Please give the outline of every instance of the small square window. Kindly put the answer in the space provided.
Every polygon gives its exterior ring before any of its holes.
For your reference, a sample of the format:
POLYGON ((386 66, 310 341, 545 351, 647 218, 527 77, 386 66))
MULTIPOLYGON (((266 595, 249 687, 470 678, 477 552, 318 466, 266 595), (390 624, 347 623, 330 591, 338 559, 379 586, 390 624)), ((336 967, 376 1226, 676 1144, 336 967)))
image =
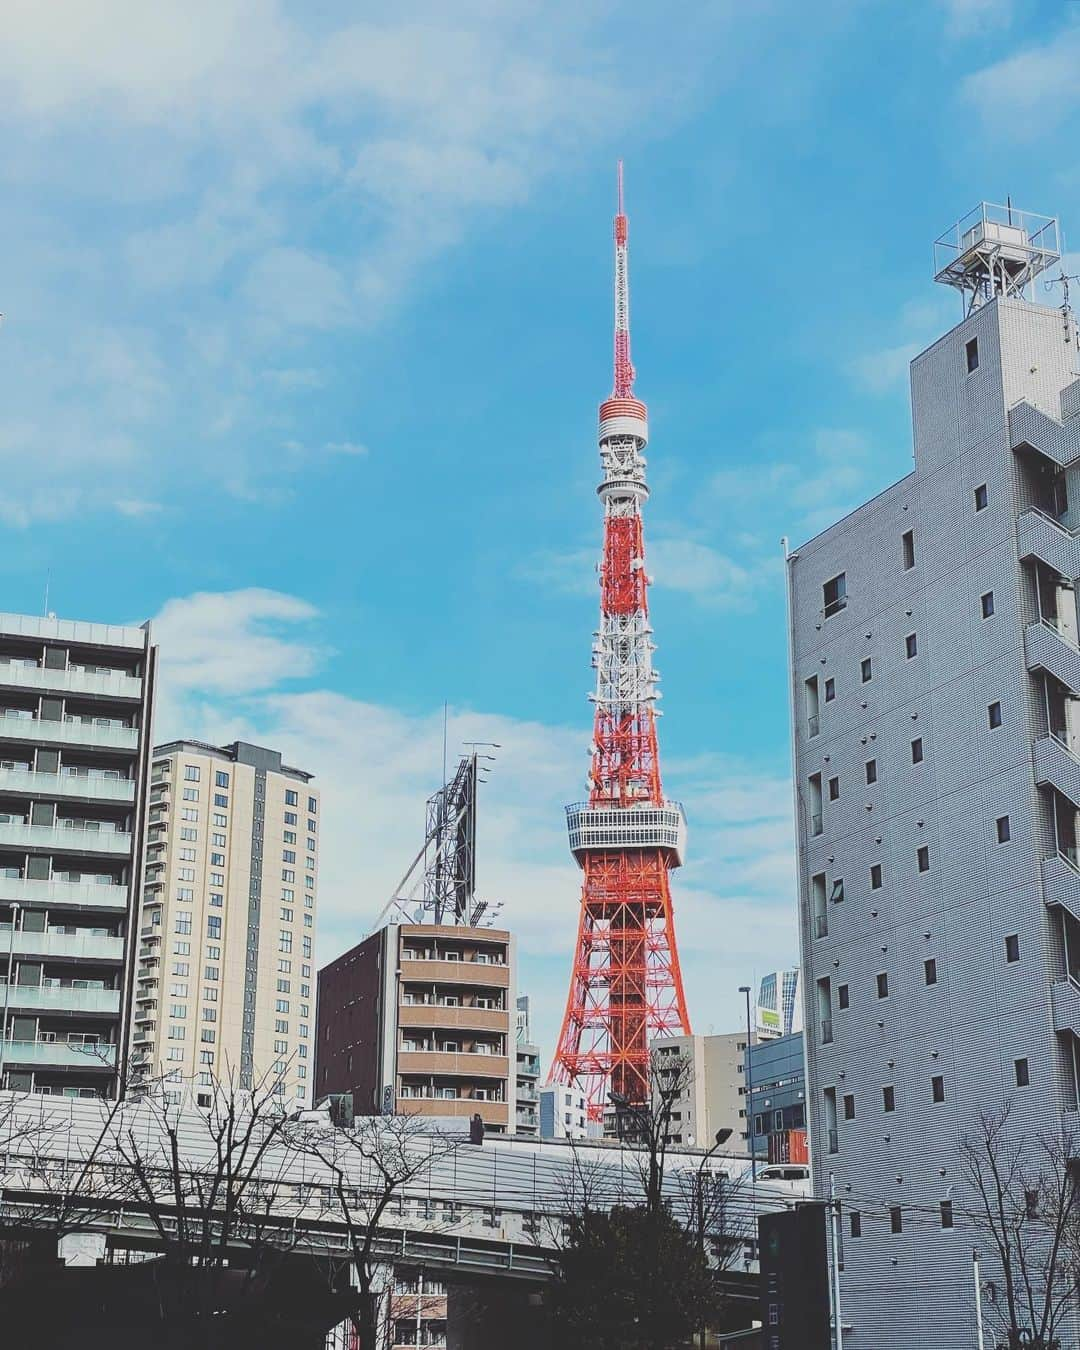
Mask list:
POLYGON ((837 986, 837 994, 838 1006, 841 1010, 849 1008, 850 1000, 849 985, 845 983, 837 986))
POLYGON ((890 1229, 893 1234, 897 1234, 903 1232, 902 1219, 902 1209, 898 1206, 890 1207, 890 1229))
POLYGON ((928 986, 935 985, 938 979, 936 958, 929 958, 924 961, 924 983, 928 986))
POLYGON ((981 612, 984 619, 991 617, 995 613, 994 602, 994 595, 993 591, 988 591, 981 596, 980 600, 981 612))
POLYGON ((1005 942, 1005 951, 1007 963, 1014 963, 1020 961, 1020 951, 1019 938, 1018 934, 1006 935, 1005 942))
POLYGON ((1014 1072, 1016 1085, 1021 1088, 1030 1084, 1029 1064, 1027 1058, 1019 1058, 1014 1061, 1014 1072))
POLYGON ((889 992, 888 975, 886 972, 879 972, 876 977, 877 998, 882 999, 887 997, 889 992))
POLYGON ((978 369, 979 363, 978 337, 974 337, 965 343, 965 359, 967 372, 971 373, 978 369))
POLYGON ((940 1205, 941 1225, 942 1229, 952 1229, 954 1225, 953 1210, 953 1204, 952 1200, 941 1200, 940 1205))
POLYGON ((990 729, 996 729, 1002 725, 1002 706, 1000 701, 994 701, 988 707, 988 721, 990 729))
POLYGON ((831 902, 836 903, 844 902, 844 883, 842 878, 836 878, 833 882, 830 894, 830 898, 831 902))
POLYGON ((911 740, 911 759, 913 764, 917 764, 923 762, 924 757, 923 746, 923 739, 921 737, 911 740))
POLYGON ((876 863, 871 865, 870 872, 870 882, 872 890, 876 890, 881 888, 883 883, 883 873, 882 864, 876 863))
POLYGON ((826 618, 840 611, 846 607, 846 573, 841 573, 823 584, 823 592, 824 614, 826 618))
POLYGON ((986 483, 976 487, 974 491, 975 508, 976 512, 986 509, 988 502, 988 489, 986 483))
POLYGON ((931 1080, 932 1098, 933 1103, 943 1103, 945 1099, 944 1080, 943 1076, 939 1075, 934 1075, 931 1080))
POLYGON ((889 1113, 895 1111, 895 1090, 893 1085, 885 1085, 882 1090, 884 1112, 889 1113))
POLYGON ((917 654, 917 634, 913 632, 905 636, 905 643, 906 659, 913 659, 917 654))
POLYGON ((996 828, 997 840, 999 844, 1009 842, 1011 837, 1010 826, 1010 820, 1008 815, 1004 815, 996 819, 996 828))
POLYGON ((856 1114, 855 1105, 855 1098, 853 1094, 845 1094, 843 1098, 843 1117, 846 1121, 854 1119, 856 1114))
POLYGON ((835 801, 839 799, 840 793, 839 778, 835 776, 828 779, 828 796, 830 801, 835 801))
POLYGON ((913 530, 908 530, 902 536, 902 541, 903 563, 904 570, 909 570, 914 567, 915 561, 914 536, 913 530))
POLYGON ((827 704, 835 699, 835 679, 831 677, 825 680, 824 685, 824 700, 827 704))
POLYGON ((850 1227, 850 1236, 853 1238, 861 1237, 861 1213, 857 1211, 849 1211, 850 1227))
POLYGON ((872 658, 868 657, 861 660, 861 683, 868 683, 872 678, 872 658))
POLYGON ((918 848, 917 853, 917 866, 920 873, 928 871, 930 866, 929 853, 928 846, 923 845, 918 848))

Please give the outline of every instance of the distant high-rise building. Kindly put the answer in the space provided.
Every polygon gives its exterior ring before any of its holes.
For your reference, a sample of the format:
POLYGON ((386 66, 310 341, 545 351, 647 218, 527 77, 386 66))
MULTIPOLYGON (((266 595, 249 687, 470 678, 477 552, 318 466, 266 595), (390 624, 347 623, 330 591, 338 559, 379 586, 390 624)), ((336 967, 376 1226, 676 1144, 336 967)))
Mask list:
POLYGON ((746 1033, 742 1031, 727 1034, 660 1037, 651 1043, 650 1050, 662 1071, 665 1061, 672 1062, 677 1058, 688 1061, 690 1071, 683 1091, 671 1105, 669 1143, 711 1147, 718 1131, 726 1128, 732 1131, 731 1149, 736 1150, 748 1141, 744 1073, 744 1055, 747 1045, 746 1033))
POLYGON ((514 944, 509 931, 460 924, 388 924, 319 971, 316 1096, 351 1093, 357 1115, 411 1114, 468 1119, 478 1113, 490 1132, 511 1133, 515 1123, 514 944))
POLYGON ((538 1098, 538 1084, 541 1072, 539 1046, 531 1039, 529 996, 517 997, 516 1004, 516 1131, 519 1135, 537 1135, 539 1131, 538 1098))
POLYGON ((289 1104, 310 1103, 315 1019, 313 952, 317 908, 320 802, 310 773, 283 764, 280 752, 240 741, 224 747, 183 739, 154 750, 132 1058, 133 1082, 142 1085, 165 1074, 194 1090, 198 1104, 207 1105, 215 1081, 274 1090, 289 1104))
MULTIPOLYGON (((984 1204, 962 1142, 1024 1186, 1045 1167, 1046 1141, 1075 1140, 1080 1100, 1080 659, 1076 589, 1080 570, 1080 389, 1076 325, 1062 286, 1055 307, 1042 304, 1041 272, 1059 262, 1058 222, 1006 205, 983 204, 939 239, 937 279, 961 290, 964 318, 911 362, 914 469, 789 555, 791 677, 811 1153, 816 1193, 843 1196, 843 1343, 901 1350, 928 1339, 943 1350, 977 1344, 970 1247, 979 1243, 989 1343, 1018 1343, 999 1315, 1012 1302, 994 1245, 971 1222, 984 1204), (1009 1116, 989 1157, 980 1145, 984 1121, 1009 1116)), ((1034 1302, 1075 1295, 1072 1266, 1056 1291, 1040 1287, 1049 1213, 1028 1229, 1021 1188, 1019 1217, 1025 1281, 1037 1250, 1034 1302)), ((1063 1345, 1076 1343, 1075 1304, 1057 1333, 1063 1345)), ((1026 1304, 1032 1286, 1010 1290, 1026 1304)))
POLYGON ((757 1005, 756 1026, 757 1039, 762 1040, 791 1035, 802 1030, 803 1025, 801 1001, 798 996, 799 974, 798 967, 766 974, 761 980, 757 1005))
POLYGON ((124 1089, 142 861, 156 654, 148 625, 133 627, 0 614, 0 937, 3 1026, 0 1041, 0 1086, 50 1095, 117 1097, 124 1089))

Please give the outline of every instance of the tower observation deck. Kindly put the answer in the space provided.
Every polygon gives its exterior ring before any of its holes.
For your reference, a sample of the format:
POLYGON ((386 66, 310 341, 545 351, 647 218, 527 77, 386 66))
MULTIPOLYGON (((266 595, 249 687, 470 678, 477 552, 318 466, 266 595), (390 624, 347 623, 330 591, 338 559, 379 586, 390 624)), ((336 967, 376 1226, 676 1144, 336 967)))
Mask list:
POLYGON ((642 510, 648 495, 644 450, 649 438, 647 406, 634 396, 630 340, 627 219, 623 207, 620 163, 618 209, 614 224, 615 268, 614 382, 611 396, 599 406, 599 439, 602 478, 597 490, 604 512, 600 618, 592 649, 596 680, 588 801, 566 807, 570 847, 583 872, 581 911, 568 999, 551 1074, 552 1082, 576 1084, 586 1097, 591 1119, 601 1119, 610 1096, 618 1102, 641 1103, 648 1099, 648 1042, 656 1036, 690 1033, 675 937, 669 870, 682 864, 687 825, 681 805, 664 797, 661 782, 656 726, 659 675, 652 666, 653 641, 648 609, 642 510))

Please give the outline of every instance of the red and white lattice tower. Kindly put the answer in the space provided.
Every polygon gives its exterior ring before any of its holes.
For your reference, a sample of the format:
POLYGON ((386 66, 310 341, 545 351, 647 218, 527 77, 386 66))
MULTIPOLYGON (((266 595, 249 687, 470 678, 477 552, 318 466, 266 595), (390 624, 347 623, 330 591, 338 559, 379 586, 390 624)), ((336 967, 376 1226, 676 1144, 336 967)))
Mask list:
POLYGON ((599 410, 599 446, 603 477, 597 491, 604 506, 604 544, 600 570, 601 616, 592 651, 597 676, 588 802, 567 807, 570 848, 583 871, 582 905, 569 996, 551 1074, 551 1081, 579 1086, 586 1098, 591 1119, 602 1119, 610 1095, 636 1104, 648 1100, 648 1042, 656 1036, 690 1033, 676 944, 668 872, 682 863, 687 828, 682 806, 665 798, 661 784, 654 704, 657 699, 644 553, 642 507, 648 496, 643 452, 648 439, 647 408, 633 393, 634 369, 631 361, 627 243, 620 162, 618 208, 614 223, 615 265, 614 388, 599 410))

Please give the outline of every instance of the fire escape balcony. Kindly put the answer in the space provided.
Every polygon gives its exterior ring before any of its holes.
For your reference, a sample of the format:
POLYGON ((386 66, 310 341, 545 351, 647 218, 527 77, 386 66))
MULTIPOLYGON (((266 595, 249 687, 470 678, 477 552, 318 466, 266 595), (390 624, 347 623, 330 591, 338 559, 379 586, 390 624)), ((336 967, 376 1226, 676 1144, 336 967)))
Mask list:
POLYGON ((1028 507, 1019 516, 1017 522, 1018 555, 1021 561, 1031 558, 1039 560, 1071 582, 1080 576, 1080 540, 1054 517, 1037 507, 1028 507))
POLYGON ((1041 866, 1044 900, 1048 907, 1059 907, 1067 911, 1080 924, 1080 868, 1074 860, 1061 853, 1057 853, 1043 859, 1041 866))
POLYGON ((1028 624, 1025 630, 1025 651, 1027 668, 1032 671, 1046 671, 1074 694, 1080 695, 1080 651, 1055 627, 1047 619, 1028 624))
POLYGON ((1073 410, 1073 415, 1059 420, 1046 414, 1026 401, 1022 401, 1009 410, 1010 443, 1013 449, 1030 448, 1062 468, 1070 467, 1080 456, 1080 418, 1073 407, 1080 399, 1077 389, 1078 381, 1062 392, 1062 411, 1073 410))
POLYGON ((1051 997, 1054 1029, 1058 1032, 1068 1032, 1080 1040, 1080 985, 1073 978, 1061 978, 1053 981, 1051 985, 1051 997))
POLYGON ((1080 760, 1055 735, 1046 735, 1035 740, 1034 755, 1035 780, 1038 786, 1052 786, 1080 811, 1080 760))

